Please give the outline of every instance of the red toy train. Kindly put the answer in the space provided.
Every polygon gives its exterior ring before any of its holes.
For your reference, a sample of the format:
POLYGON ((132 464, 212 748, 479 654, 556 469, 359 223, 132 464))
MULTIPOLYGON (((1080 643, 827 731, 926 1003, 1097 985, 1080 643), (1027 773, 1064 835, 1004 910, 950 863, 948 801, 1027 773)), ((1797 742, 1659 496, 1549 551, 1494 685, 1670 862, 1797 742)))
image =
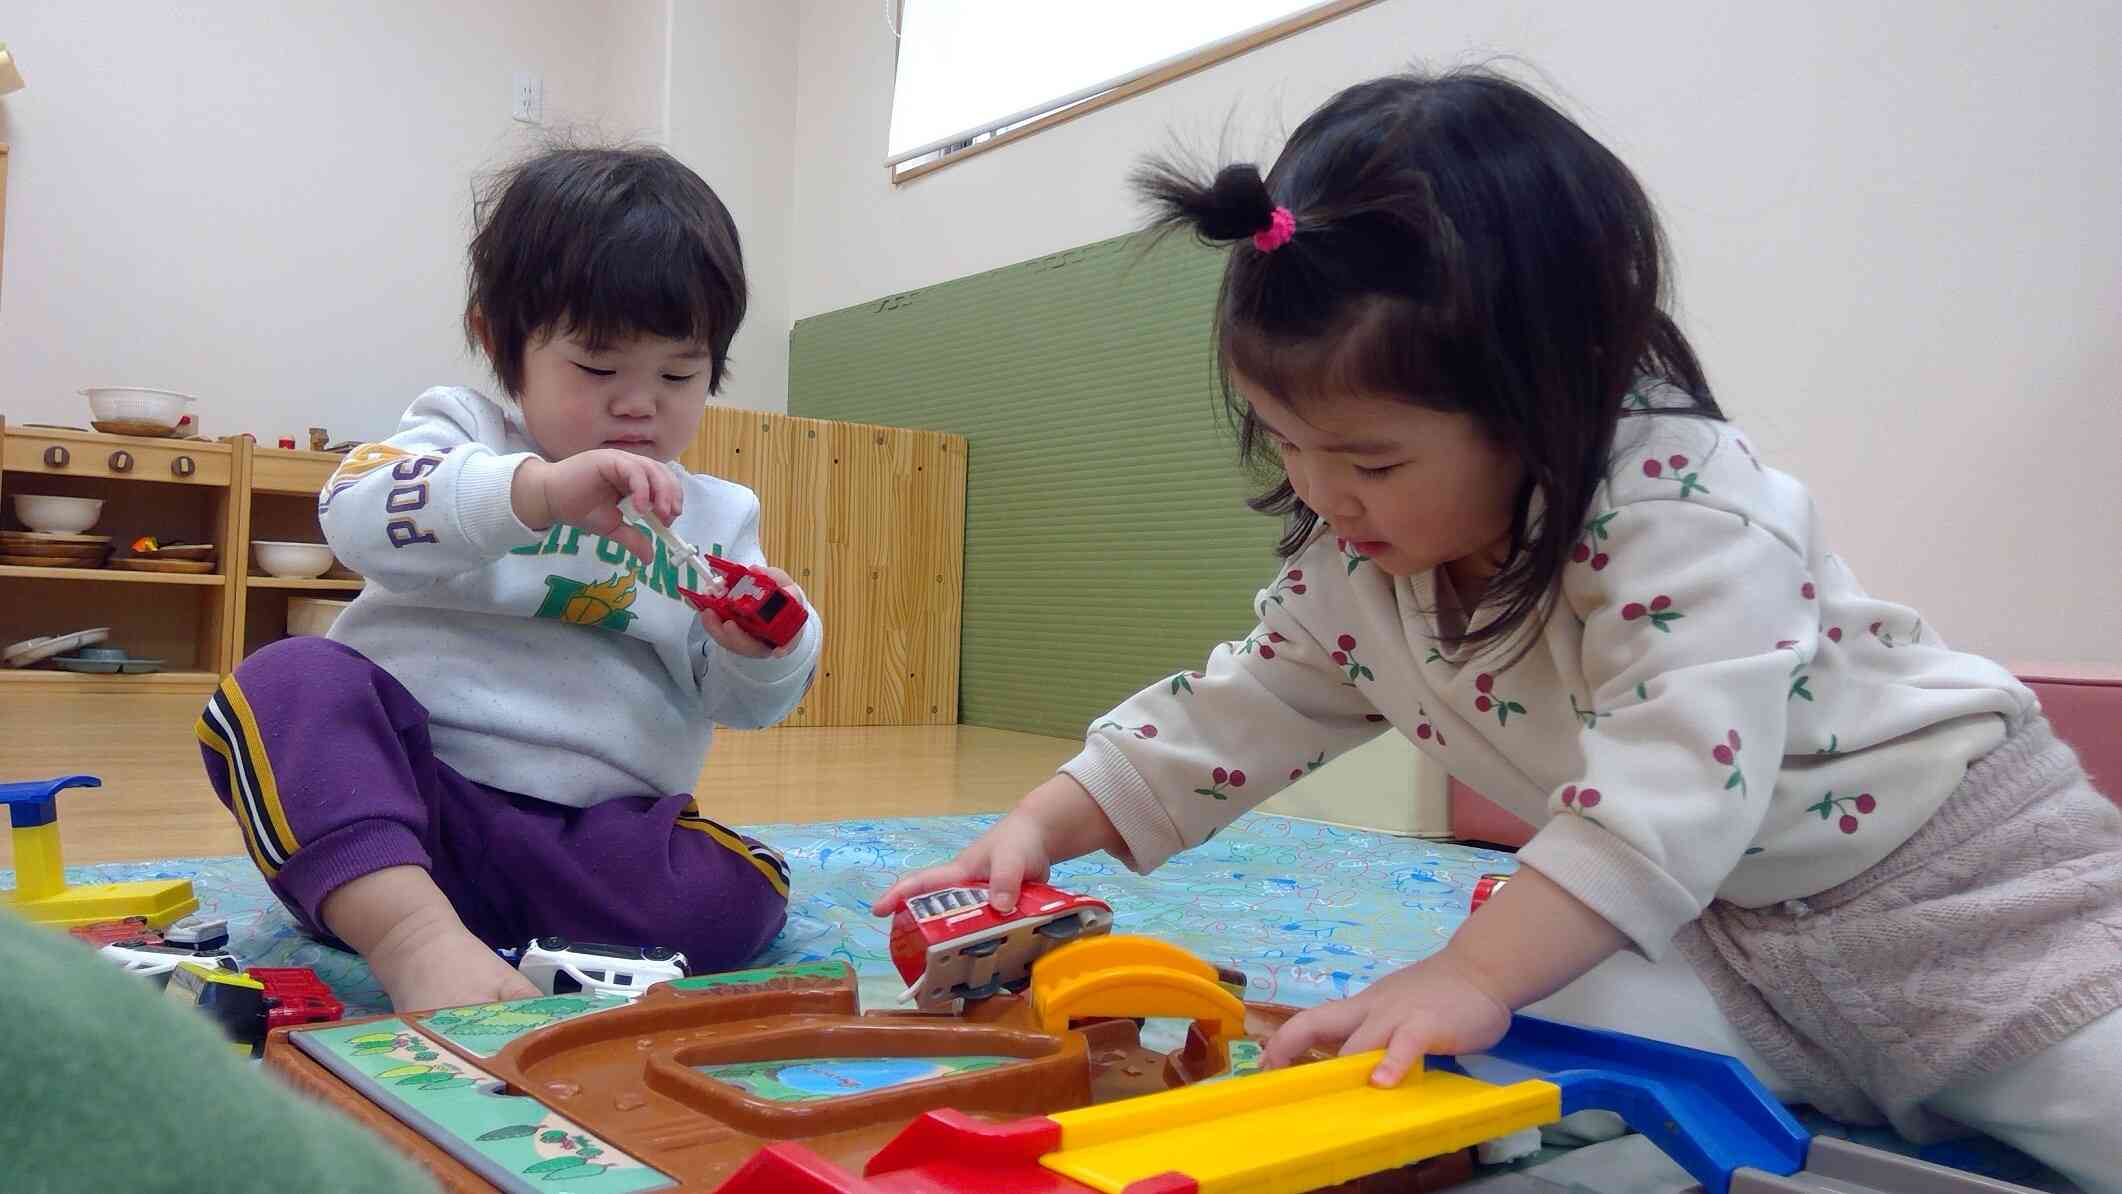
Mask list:
POLYGON ((1015 911, 1005 914, 994 910, 985 888, 955 887, 908 897, 893 917, 890 938, 891 960, 910 985, 906 995, 922 1010, 942 1008, 959 999, 980 999, 1027 985, 1033 960, 1060 943, 1109 931, 1113 919, 1110 905, 1094 898, 1072 894, 1039 882, 1023 884, 1015 911))

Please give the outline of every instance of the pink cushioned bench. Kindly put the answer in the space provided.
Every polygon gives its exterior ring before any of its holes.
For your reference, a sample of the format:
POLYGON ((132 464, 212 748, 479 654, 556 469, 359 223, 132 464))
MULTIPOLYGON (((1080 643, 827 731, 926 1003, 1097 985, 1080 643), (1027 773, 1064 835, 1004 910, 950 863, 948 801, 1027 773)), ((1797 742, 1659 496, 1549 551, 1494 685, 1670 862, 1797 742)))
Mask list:
MULTIPOLYGON (((2024 665, 2017 669, 2023 681, 2036 692, 2058 735, 2075 748, 2096 789, 2122 804, 2122 667, 2071 665, 2024 665)), ((1531 835, 1532 827, 1454 779, 1450 785, 1450 819, 1452 835, 1457 839, 1509 846, 1522 845, 1531 835)))

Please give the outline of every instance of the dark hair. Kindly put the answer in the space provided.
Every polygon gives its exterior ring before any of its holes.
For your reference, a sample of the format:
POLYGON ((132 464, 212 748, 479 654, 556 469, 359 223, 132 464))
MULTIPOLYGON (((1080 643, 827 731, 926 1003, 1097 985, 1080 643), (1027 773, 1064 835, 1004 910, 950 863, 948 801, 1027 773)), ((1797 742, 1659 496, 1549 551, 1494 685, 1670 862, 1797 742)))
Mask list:
POLYGON ((1510 558, 1490 585, 1460 644, 1506 644, 1521 627, 1543 623, 1607 462, 1625 398, 1651 381, 1666 381, 1683 393, 1661 395, 1657 405, 1722 418, 1693 352, 1663 308, 1664 243, 1650 202, 1630 170, 1586 132, 1529 89, 1483 69, 1437 75, 1399 74, 1352 86, 1334 97, 1297 127, 1265 180, 1254 165, 1230 165, 1206 180, 1169 161, 1150 161, 1135 175, 1136 188, 1155 205, 1159 233, 1187 227, 1210 244, 1233 242, 1218 301, 1215 336, 1226 409, 1236 425, 1242 461, 1272 468, 1272 486, 1249 504, 1287 520, 1278 554, 1293 557, 1318 535, 1319 521, 1274 462, 1261 427, 1231 382, 1236 374, 1288 403, 1332 394, 1389 396, 1428 408, 1471 414, 1490 439, 1521 456, 1527 475, 1512 521, 1510 558), (1294 214, 1294 236, 1270 252, 1242 242, 1268 226, 1277 205, 1294 214))
POLYGON ((650 148, 560 148, 543 152, 496 177, 485 190, 469 257, 465 331, 473 347, 485 349, 504 388, 514 396, 522 385, 524 352, 536 338, 549 334, 573 334, 594 350, 642 334, 700 344, 711 357, 708 392, 716 393, 727 373, 729 346, 746 310, 747 292, 738 233, 724 204, 698 175, 662 150, 650 148))

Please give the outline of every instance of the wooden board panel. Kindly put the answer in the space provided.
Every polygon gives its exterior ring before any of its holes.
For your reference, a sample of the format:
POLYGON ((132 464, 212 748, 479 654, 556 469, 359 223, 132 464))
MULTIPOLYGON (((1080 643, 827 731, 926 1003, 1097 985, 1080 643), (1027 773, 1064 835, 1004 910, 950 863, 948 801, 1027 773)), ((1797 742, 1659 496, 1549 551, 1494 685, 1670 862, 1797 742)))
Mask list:
POLYGON ((963 568, 965 444, 958 436, 711 407, 697 439, 682 458, 688 467, 745 484, 759 494, 762 506, 761 543, 769 561, 794 575, 826 622, 826 648, 814 689, 788 725, 950 724, 957 720, 958 644, 963 568))

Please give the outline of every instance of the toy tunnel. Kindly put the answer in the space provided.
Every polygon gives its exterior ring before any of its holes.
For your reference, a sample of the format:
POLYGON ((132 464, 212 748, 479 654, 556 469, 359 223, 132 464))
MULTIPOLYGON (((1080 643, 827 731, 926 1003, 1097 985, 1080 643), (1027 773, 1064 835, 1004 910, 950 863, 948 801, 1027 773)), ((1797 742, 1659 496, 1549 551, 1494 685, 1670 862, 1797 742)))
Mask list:
POLYGON ((1242 1002, 1219 983, 1216 968, 1184 950, 1146 937, 1106 936, 1077 941, 1050 953, 1033 964, 1030 997, 1034 1014, 1042 1030, 1055 1035, 1066 1030, 1073 1019, 1108 1017, 1172 1017, 1189 1019, 1202 1028, 1221 1069, 1228 1067, 1229 1040, 1243 1036, 1246 1016, 1242 1002))

